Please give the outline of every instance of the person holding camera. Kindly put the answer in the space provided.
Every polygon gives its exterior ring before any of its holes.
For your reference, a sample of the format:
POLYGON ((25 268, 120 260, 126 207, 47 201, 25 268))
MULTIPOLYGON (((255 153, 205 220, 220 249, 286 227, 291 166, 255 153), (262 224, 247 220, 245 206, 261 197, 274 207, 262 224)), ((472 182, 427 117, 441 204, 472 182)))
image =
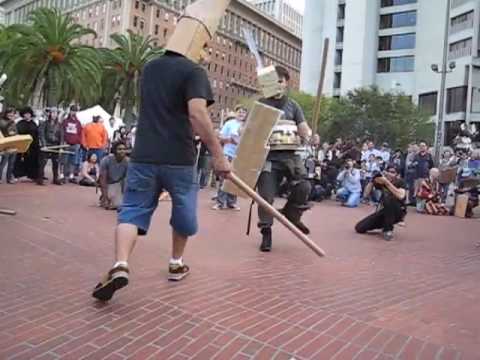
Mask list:
POLYGON ((382 192, 380 204, 375 213, 368 216, 359 222, 355 227, 356 232, 362 234, 375 229, 382 229, 384 238, 387 242, 393 239, 394 224, 402 222, 406 214, 406 207, 405 203, 406 195, 405 184, 401 179, 395 166, 390 165, 383 174, 378 172, 373 178, 374 186, 382 192))
POLYGON ((337 192, 337 200, 341 201, 343 206, 351 208, 357 207, 360 203, 362 190, 361 179, 361 174, 359 169, 354 168, 354 163, 352 159, 347 159, 345 163, 345 168, 338 174, 337 181, 341 183, 341 188, 337 192))

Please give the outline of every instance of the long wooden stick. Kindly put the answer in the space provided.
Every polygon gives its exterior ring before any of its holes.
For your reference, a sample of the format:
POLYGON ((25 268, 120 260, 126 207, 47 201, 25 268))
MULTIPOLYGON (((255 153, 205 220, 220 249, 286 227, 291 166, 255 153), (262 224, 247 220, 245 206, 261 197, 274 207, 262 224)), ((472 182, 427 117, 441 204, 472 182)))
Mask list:
POLYGON ((326 67, 328 58, 329 44, 329 38, 325 38, 324 43, 322 58, 321 70, 319 84, 317 92, 317 95, 314 107, 313 118, 312 129, 312 133, 316 135, 319 117, 320 113, 320 109, 321 99, 323 94, 323 90, 325 77, 326 67))
POLYGON ((308 237, 304 234, 284 216, 279 212, 239 178, 239 177, 232 172, 228 177, 238 188, 244 192, 256 202, 260 206, 270 213, 274 217, 286 227, 298 238, 313 251, 320 256, 325 256, 324 250, 319 247, 308 237))

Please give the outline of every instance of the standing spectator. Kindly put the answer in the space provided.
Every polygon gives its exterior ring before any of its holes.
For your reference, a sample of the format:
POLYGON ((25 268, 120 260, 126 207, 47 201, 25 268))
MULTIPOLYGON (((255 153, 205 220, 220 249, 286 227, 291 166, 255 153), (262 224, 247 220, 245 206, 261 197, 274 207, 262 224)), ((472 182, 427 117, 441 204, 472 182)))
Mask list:
POLYGON ((408 150, 406 157, 405 164, 405 174, 406 186, 408 190, 408 202, 411 206, 416 204, 415 197, 416 193, 415 192, 415 184, 416 168, 414 162, 416 156, 418 152, 418 148, 417 144, 413 143, 409 145, 408 150))
POLYGON ((324 142, 321 149, 318 154, 318 159, 320 163, 323 163, 325 161, 332 161, 333 155, 332 151, 328 142, 324 142))
POLYGON ((405 176, 405 157, 401 149, 397 149, 394 153, 390 159, 389 166, 393 166, 398 170, 401 177, 404 178, 405 176))
MULTIPOLYGON (((49 113, 47 120, 40 125, 39 130, 39 134, 40 148, 55 146, 60 146, 63 142, 63 131, 62 126, 58 118, 58 112, 56 109, 52 109, 49 113)), ((37 180, 37 185, 44 185, 44 169, 49 158, 52 162, 53 184, 58 185, 63 185, 59 178, 59 150, 58 148, 54 151, 43 151, 40 155, 40 161, 39 174, 37 180)))
POLYGON ((382 157, 383 161, 386 165, 390 162, 391 152, 388 143, 383 143, 382 146, 378 152, 380 157, 382 157))
POLYGON ((434 164, 432 155, 428 151, 428 145, 424 142, 419 142, 419 151, 414 158, 412 165, 414 166, 415 170, 415 193, 418 193, 419 188, 422 181, 429 178, 429 171, 433 168, 434 164))
POLYGON ((17 159, 15 163, 14 174, 16 178, 20 178, 26 176, 33 181, 37 181, 39 175, 40 159, 39 128, 34 120, 34 112, 29 106, 20 111, 20 116, 23 118, 17 124, 17 131, 19 135, 30 135, 33 140, 27 152, 17 155, 17 159))
POLYGON ((371 154, 372 154, 376 157, 379 156, 379 152, 375 147, 375 145, 373 141, 368 141, 367 144, 367 150, 363 151, 362 154, 361 160, 366 161, 369 159, 371 154))
POLYGON ((111 143, 115 142, 113 138, 115 133, 121 126, 121 121, 112 116, 110 118, 106 127, 107 133, 108 133, 108 137, 111 143))
POLYGON ((87 156, 87 160, 82 164, 82 169, 81 169, 79 185, 84 186, 93 187, 97 186, 97 182, 99 174, 99 168, 96 154, 92 152, 87 156))
MULTIPOLYGON (((16 180, 13 174, 14 167, 17 154, 15 150, 6 150, 0 156, 0 184, 2 180, 4 168, 7 165, 6 178, 7 183, 12 184, 16 183, 16 180)), ((4 113, 0 121, 0 134, 5 137, 13 136, 17 134, 17 130, 15 122, 16 111, 15 108, 7 108, 4 113)))
MULTIPOLYGON (((224 155, 231 163, 235 157, 240 139, 241 130, 247 114, 247 109, 241 105, 237 105, 235 108, 235 113, 229 114, 231 119, 225 123, 220 133, 220 139, 223 146, 224 155)), ((213 208, 214 210, 223 209, 227 209, 240 210, 237 204, 237 196, 227 193, 222 190, 222 183, 219 188, 218 194, 216 199, 217 203, 213 208)))
POLYGON ((80 159, 80 147, 82 140, 82 126, 76 115, 78 108, 73 104, 70 108, 70 112, 64 120, 62 124, 64 142, 69 146, 66 150, 74 154, 64 154, 64 169, 65 181, 75 182, 74 175, 79 173, 80 159))
POLYGON ((135 145, 135 141, 136 137, 137 126, 134 125, 130 130, 129 134, 129 138, 132 149, 135 145))
POLYGON ((99 181, 102 192, 101 202, 103 207, 110 210, 114 210, 121 206, 122 201, 128 164, 128 158, 126 157, 127 149, 126 145, 123 142, 113 143, 112 150, 112 154, 104 157, 100 164, 100 174, 99 181))
POLYGON ((341 201, 344 206, 352 208, 356 207, 359 205, 361 198, 361 191, 362 191, 360 170, 355 168, 354 167, 354 163, 352 159, 347 159, 345 165, 345 169, 341 171, 336 180, 342 183, 341 188, 337 192, 337 200, 341 201))
POLYGON ((93 116, 93 121, 85 126, 82 132, 82 141, 83 147, 87 150, 88 154, 95 153, 99 162, 100 162, 104 155, 108 144, 108 135, 104 125, 100 122, 101 116, 93 116))

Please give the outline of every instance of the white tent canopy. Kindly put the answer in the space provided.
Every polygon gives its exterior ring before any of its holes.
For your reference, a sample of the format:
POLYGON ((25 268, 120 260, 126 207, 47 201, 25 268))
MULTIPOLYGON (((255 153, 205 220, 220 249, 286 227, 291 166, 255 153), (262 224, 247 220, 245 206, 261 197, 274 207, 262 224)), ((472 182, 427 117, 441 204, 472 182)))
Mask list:
POLYGON ((119 128, 120 126, 124 125, 123 120, 119 118, 115 117, 115 123, 113 127, 110 126, 109 119, 113 116, 106 112, 100 105, 96 105, 92 107, 78 112, 77 117, 83 126, 91 122, 92 122, 93 116, 100 116, 107 131, 110 139, 113 135, 113 132, 119 128))

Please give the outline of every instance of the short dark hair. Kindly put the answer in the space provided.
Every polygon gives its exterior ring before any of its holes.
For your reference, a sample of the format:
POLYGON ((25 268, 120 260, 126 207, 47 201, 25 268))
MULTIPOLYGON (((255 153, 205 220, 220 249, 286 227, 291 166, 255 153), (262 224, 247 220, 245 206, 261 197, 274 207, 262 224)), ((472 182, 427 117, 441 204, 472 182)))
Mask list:
POLYGON ((384 169, 388 172, 388 171, 393 169, 398 174, 400 173, 398 168, 396 168, 398 167, 392 164, 391 164, 389 165, 384 169))
POLYGON ((278 76, 281 80, 283 78, 287 81, 291 80, 290 79, 290 75, 287 69, 282 66, 278 65, 276 65, 275 68, 276 71, 278 76))
POLYGON ((121 141, 119 141, 114 143, 113 144, 111 149, 111 153, 114 154, 116 154, 117 150, 119 146, 124 146, 125 148, 127 147, 125 143, 121 141))
POLYGON ((20 113, 19 113, 21 117, 24 117, 27 113, 31 114, 32 117, 36 116, 35 115, 32 108, 27 106, 22 109, 21 109, 20 113))

